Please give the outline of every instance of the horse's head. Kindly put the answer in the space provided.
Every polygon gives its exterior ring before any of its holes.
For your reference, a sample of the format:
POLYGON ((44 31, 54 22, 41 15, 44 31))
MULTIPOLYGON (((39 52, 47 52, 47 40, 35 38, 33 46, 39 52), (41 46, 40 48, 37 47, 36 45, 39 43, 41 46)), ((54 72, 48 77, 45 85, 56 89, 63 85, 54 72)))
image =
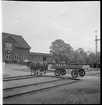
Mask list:
POLYGON ((30 65, 30 61, 31 63, 30 59, 27 63, 27 67, 31 66, 30 65))

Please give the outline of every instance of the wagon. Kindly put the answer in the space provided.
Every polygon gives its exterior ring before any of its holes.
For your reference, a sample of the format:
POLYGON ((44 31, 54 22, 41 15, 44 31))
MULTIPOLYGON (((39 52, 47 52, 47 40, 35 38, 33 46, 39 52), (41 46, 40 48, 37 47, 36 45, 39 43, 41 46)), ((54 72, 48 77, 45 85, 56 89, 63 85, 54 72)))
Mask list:
POLYGON ((52 67, 50 68, 55 69, 54 73, 56 76, 65 75, 66 73, 66 69, 72 69, 71 74, 71 75, 73 78, 77 78, 78 76, 78 75, 82 77, 85 75, 85 71, 82 67, 82 65, 52 65, 52 67))

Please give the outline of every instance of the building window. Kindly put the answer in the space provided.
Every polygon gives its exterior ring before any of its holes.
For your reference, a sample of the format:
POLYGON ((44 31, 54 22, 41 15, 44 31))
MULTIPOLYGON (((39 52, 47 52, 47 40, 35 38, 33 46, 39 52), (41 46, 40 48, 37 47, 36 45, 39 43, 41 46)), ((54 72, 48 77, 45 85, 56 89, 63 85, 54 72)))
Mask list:
POLYGON ((12 50, 12 43, 5 43, 5 49, 8 50, 12 50))
POLYGON ((18 60, 19 59, 19 55, 17 53, 14 58, 16 59, 14 60, 18 60))

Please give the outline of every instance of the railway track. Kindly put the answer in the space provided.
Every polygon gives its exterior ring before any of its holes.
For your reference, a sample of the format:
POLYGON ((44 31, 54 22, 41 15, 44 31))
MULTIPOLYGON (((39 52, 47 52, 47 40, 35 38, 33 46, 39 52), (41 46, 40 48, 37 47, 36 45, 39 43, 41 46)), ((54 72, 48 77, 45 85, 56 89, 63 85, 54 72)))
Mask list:
POLYGON ((79 81, 81 79, 73 79, 68 81, 69 78, 60 78, 56 80, 53 80, 42 82, 30 84, 18 86, 13 87, 9 88, 7 88, 3 89, 3 99, 7 99, 12 97, 16 97, 17 96, 22 95, 33 92, 37 92, 43 90, 53 88, 60 86, 61 86, 74 83, 79 81))
MULTIPOLYGON (((3 78, 3 81, 11 81, 16 80, 27 79, 32 78, 45 77, 53 77, 60 78, 65 78, 63 77, 52 76, 46 75, 39 76, 41 75, 36 76, 32 75, 23 75, 25 76, 21 76, 11 77, 3 78)), ((70 77, 70 79, 71 79, 71 78, 70 77)))
POLYGON ((29 75, 23 75, 25 76, 21 76, 11 77, 3 78, 3 81, 10 81, 23 79, 34 78, 41 77, 43 76, 39 76, 29 75))

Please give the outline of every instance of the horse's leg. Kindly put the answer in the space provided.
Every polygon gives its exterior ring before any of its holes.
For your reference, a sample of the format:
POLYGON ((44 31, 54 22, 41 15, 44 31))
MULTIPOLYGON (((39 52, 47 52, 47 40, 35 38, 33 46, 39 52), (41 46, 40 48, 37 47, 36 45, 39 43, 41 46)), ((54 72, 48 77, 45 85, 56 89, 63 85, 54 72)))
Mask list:
POLYGON ((35 73, 36 71, 36 75, 38 75, 38 69, 36 69, 35 73))
POLYGON ((46 74, 46 68, 43 68, 43 73, 46 74))
POLYGON ((48 65, 46 65, 45 70, 45 75, 47 73, 48 69, 48 65))
POLYGON ((37 75, 39 75, 39 69, 37 69, 37 75))
POLYGON ((44 69, 43 73, 44 71, 44 74, 46 74, 46 70, 44 69))
POLYGON ((41 67, 40 69, 40 76, 42 76, 42 73, 43 69, 41 67))
POLYGON ((36 69, 33 70, 33 75, 36 75, 36 69))
POLYGON ((31 69, 31 76, 32 74, 32 67, 31 69))
POLYGON ((38 68, 37 71, 37 75, 40 75, 40 68, 38 68))
POLYGON ((38 76, 40 73, 40 67, 38 70, 38 76))

